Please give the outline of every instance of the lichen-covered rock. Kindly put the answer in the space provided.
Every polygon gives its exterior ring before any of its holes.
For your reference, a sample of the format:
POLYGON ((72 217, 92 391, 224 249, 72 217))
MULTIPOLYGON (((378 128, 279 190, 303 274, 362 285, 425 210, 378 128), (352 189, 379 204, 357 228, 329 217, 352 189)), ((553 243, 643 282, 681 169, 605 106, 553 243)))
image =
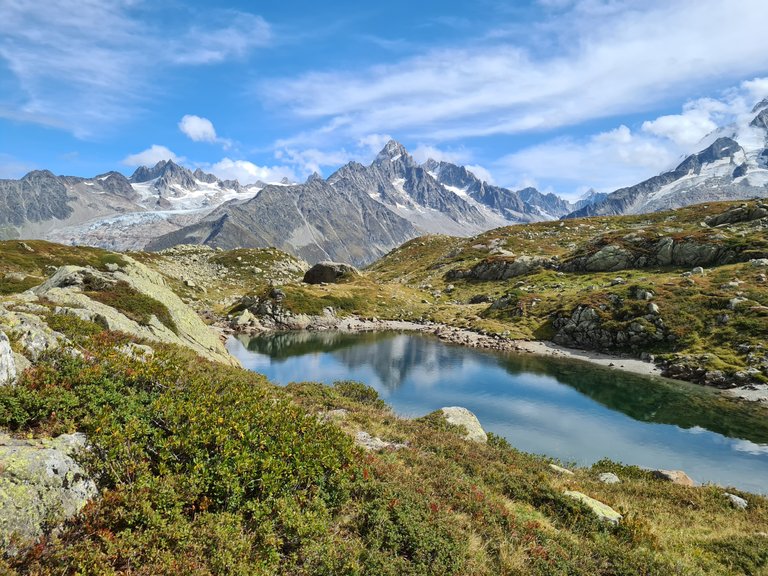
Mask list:
POLYGON ((121 331, 141 338, 180 345, 190 348, 203 357, 228 364, 236 364, 236 360, 228 354, 216 333, 201 321, 199 316, 168 287, 160 274, 127 256, 121 256, 125 264, 113 272, 103 272, 89 267, 63 266, 48 280, 33 290, 36 295, 70 310, 66 312, 85 318, 90 318, 112 331, 121 331), (90 290, 106 289, 122 281, 138 293, 152 298, 167 308, 177 330, 172 329, 153 317, 147 325, 140 324, 114 308, 90 298, 84 292, 86 287, 90 290))
POLYGON ((463 407, 442 407, 441 411, 444 418, 450 424, 463 427, 466 431, 464 439, 480 443, 487 443, 487 435, 476 416, 470 411, 463 407))
POLYGON ((376 451, 388 449, 391 450, 397 450, 408 447, 407 445, 399 443, 385 441, 378 437, 373 436, 364 431, 358 431, 355 437, 355 443, 366 450, 371 451, 376 451))
POLYGON ((337 282, 343 278, 353 276, 360 276, 359 270, 353 266, 348 264, 328 261, 324 261, 316 264, 307 271, 304 276, 303 281, 309 284, 332 283, 337 282))
POLYGON ((0 326, 6 334, 11 334, 17 340, 26 357, 35 362, 43 353, 54 350, 67 343, 67 339, 61 334, 51 329, 37 314, 49 311, 43 307, 38 311, 34 305, 27 304, 11 311, 0 305, 0 326), (32 310, 34 314, 23 310, 26 309, 32 310))
POLYGON ((6 548, 14 536, 24 540, 31 540, 41 536, 48 530, 76 514, 98 493, 94 483, 72 456, 86 447, 86 437, 81 434, 69 434, 60 436, 52 440, 19 440, 0 433, 0 460, 2 467, 0 474, 0 545, 6 548))
POLYGON ((0 386, 3 386, 11 384, 15 381, 17 374, 16 364, 13 352, 11 348, 9 339, 4 332, 0 331, 0 386))
POLYGON ((609 506, 578 491, 565 491, 564 494, 569 497, 574 499, 584 504, 601 520, 614 525, 618 525, 623 516, 609 506))

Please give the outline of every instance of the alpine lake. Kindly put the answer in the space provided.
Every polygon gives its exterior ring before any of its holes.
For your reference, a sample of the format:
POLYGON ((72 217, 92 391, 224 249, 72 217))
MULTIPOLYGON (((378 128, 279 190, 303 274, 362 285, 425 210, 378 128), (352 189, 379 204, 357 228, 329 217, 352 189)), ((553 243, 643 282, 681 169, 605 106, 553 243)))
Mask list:
POLYGON ((765 407, 729 399, 706 387, 599 367, 585 362, 528 354, 484 350, 448 344, 428 335, 386 332, 353 334, 337 332, 279 332, 252 337, 242 335, 229 339, 227 346, 246 368, 265 375, 276 384, 314 380, 328 384, 341 380, 356 380, 373 387, 400 417, 418 417, 445 406, 463 406, 475 413, 485 430, 504 437, 518 450, 554 458, 567 465, 587 466, 603 458, 643 467, 683 470, 697 482, 717 484, 768 495, 768 411, 765 407))

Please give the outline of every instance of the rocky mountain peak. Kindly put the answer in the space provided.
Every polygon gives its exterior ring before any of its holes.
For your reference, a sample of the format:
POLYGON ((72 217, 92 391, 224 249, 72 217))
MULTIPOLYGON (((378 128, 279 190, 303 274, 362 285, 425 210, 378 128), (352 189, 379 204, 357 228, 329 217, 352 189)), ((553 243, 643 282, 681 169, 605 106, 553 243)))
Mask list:
POLYGON ((765 109, 768 108, 768 98, 764 98, 763 100, 756 104, 753 108, 751 112, 753 113, 757 113, 757 112, 765 109))
POLYGON ((200 181, 205 182, 211 184, 218 182, 218 178, 215 175, 205 172, 198 167, 193 173, 194 178, 200 181))
POLYGON ((312 182, 321 181, 325 180, 321 176, 318 172, 315 171, 307 178, 306 183, 308 184, 312 182))
POLYGON ((379 153, 373 163, 379 164, 386 163, 394 163, 399 162, 405 164, 406 166, 415 165, 415 162, 403 145, 394 140, 390 140, 379 153))
POLYGON ((765 106, 755 117, 750 124, 751 127, 761 128, 768 131, 768 105, 765 106))
POLYGON ((192 173, 187 169, 177 164, 171 159, 160 161, 152 167, 144 166, 139 166, 129 179, 133 183, 140 183, 144 182, 165 176, 172 178, 181 175, 188 175, 189 179, 193 177, 192 173))

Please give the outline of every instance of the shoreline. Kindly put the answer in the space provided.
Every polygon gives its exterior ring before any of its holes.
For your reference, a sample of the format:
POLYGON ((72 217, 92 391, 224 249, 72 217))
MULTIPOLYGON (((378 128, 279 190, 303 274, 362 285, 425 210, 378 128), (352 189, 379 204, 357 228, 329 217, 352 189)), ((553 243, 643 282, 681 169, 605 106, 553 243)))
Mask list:
MULTIPOLYGON (((601 367, 643 376, 659 377, 691 385, 691 382, 663 376, 661 368, 654 363, 631 357, 565 347, 550 341, 534 341, 510 339, 496 335, 489 335, 462 328, 434 322, 418 322, 402 320, 366 319, 354 316, 339 318, 332 316, 317 316, 311 318, 309 323, 302 326, 266 327, 260 324, 249 328, 239 327, 235 328, 229 323, 224 324, 224 334, 229 335, 242 334, 253 335, 282 330, 337 331, 352 333, 360 333, 382 331, 414 332, 433 335, 444 342, 475 348, 531 354, 554 358, 586 362, 601 367)), ((725 397, 748 402, 756 402, 760 404, 768 404, 768 385, 755 386, 749 385, 728 389, 710 388, 716 393, 725 397)))

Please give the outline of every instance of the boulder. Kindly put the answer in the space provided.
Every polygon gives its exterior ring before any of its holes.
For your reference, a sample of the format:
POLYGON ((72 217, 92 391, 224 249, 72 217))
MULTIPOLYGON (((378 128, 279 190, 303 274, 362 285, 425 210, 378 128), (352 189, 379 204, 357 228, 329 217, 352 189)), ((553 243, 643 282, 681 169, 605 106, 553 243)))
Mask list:
POLYGON ((337 282, 343 278, 353 276, 360 276, 359 270, 352 265, 328 261, 324 261, 316 264, 307 271, 304 276, 303 281, 309 284, 332 283, 337 282))
POLYGON ((16 364, 14 354, 11 348, 9 339, 4 332, 0 331, 0 386, 3 386, 13 384, 16 378, 17 374, 16 364))
POLYGON ((689 477, 684 471, 678 470, 667 470, 660 469, 652 471, 652 475, 657 479, 671 482, 675 484, 692 487, 697 486, 696 482, 689 477))
POLYGON ((476 416, 472 412, 465 408, 461 407, 442 407, 441 411, 444 418, 450 424, 463 427, 466 431, 464 439, 480 443, 487 443, 487 435, 476 416))
POLYGON ((0 461, 3 465, 0 475, 0 545, 7 547, 13 536, 26 540, 35 539, 43 535, 45 531, 61 523, 78 513, 88 501, 97 495, 96 485, 73 458, 76 453, 85 448, 87 438, 82 434, 66 434, 51 440, 19 440, 0 433, 0 461))
POLYGON ((620 483, 620 479, 616 474, 609 472, 604 472, 598 475, 598 480, 605 484, 616 484, 620 483))
POLYGON ((588 507, 600 520, 614 525, 618 525, 623 516, 609 506, 582 493, 577 491, 564 491, 565 495, 582 503, 588 507))
POLYGON ((748 505, 747 500, 736 495, 726 492, 722 495, 727 498, 732 507, 738 509, 743 510, 747 509, 748 505))

